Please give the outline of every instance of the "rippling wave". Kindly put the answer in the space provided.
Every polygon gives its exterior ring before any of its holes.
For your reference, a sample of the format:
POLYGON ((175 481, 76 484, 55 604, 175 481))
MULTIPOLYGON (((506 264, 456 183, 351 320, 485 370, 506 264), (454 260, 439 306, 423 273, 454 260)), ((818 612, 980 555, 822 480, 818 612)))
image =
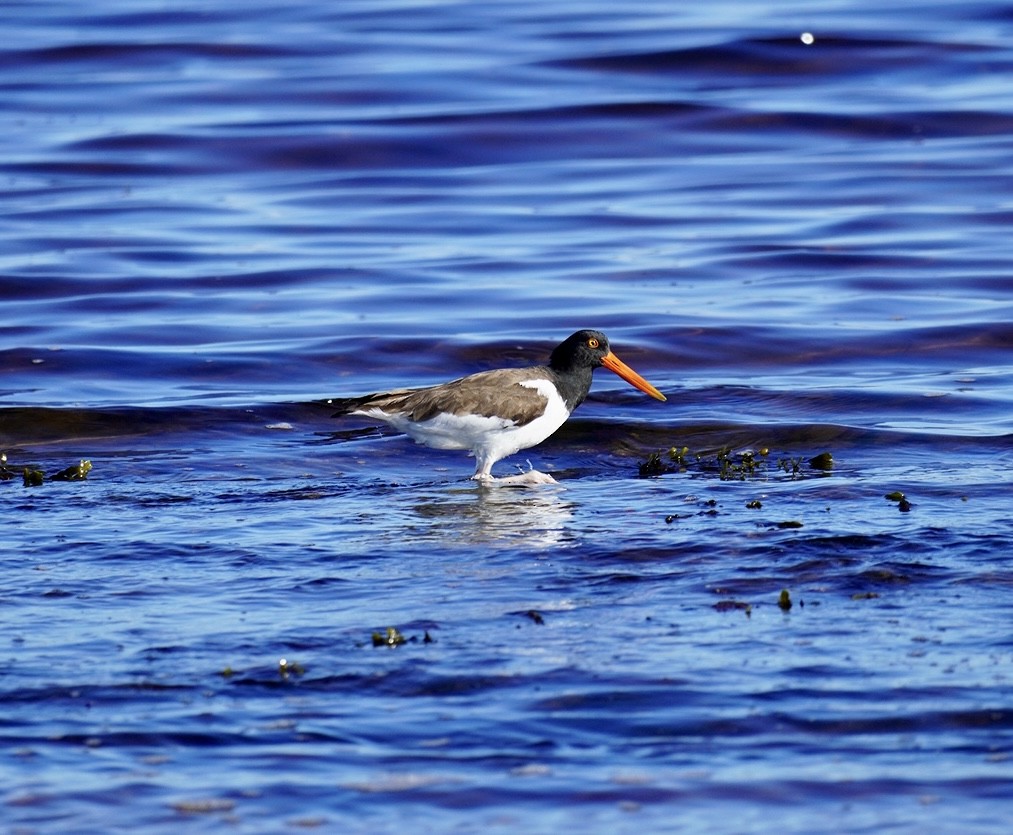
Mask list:
POLYGON ((556 3, 207 2, 192 10, 133 0, 93 8, 58 2, 8 4, 0 63, 0 432, 5 631, 4 822, 27 831, 334 828, 361 832, 509 828, 619 832, 671 829, 744 832, 921 829, 1000 831, 1007 825, 1010 744, 1008 602, 1013 411, 1009 8, 991 1, 907 6, 713 3, 685 9, 655 0, 556 3), (326 398, 437 382, 482 369, 544 362, 553 345, 580 326, 607 330, 619 355, 669 395, 659 405, 600 372, 588 401, 554 438, 499 465, 553 471, 563 486, 543 491, 479 491, 463 454, 426 450, 361 418, 332 419, 326 398), (51 480, 86 459, 86 478, 51 480), (806 463, 830 452, 830 470, 806 463))

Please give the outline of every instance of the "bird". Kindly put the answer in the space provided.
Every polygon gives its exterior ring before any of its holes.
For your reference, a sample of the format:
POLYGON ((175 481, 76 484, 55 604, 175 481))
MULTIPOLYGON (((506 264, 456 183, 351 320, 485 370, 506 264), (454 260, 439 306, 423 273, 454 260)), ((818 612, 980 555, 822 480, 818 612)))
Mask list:
POLYGON ((382 421, 411 437, 416 442, 436 449, 466 450, 477 459, 473 479, 484 484, 526 484, 557 483, 551 476, 532 470, 512 477, 494 478, 491 468, 496 462, 523 449, 537 445, 553 434, 588 396, 595 368, 603 367, 612 371, 631 385, 661 402, 667 397, 615 355, 604 332, 582 328, 553 348, 547 365, 483 371, 430 387, 400 389, 352 397, 330 399, 325 402, 337 409, 332 416, 361 415, 382 421))

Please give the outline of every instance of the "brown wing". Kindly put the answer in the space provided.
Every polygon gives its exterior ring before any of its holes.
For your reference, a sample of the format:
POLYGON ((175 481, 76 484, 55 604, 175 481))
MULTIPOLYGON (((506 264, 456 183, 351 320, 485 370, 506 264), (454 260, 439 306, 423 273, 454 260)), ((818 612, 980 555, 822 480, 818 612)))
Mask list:
POLYGON ((519 425, 527 424, 543 413, 548 400, 535 389, 520 384, 527 381, 548 380, 547 368, 524 368, 482 372, 432 387, 400 390, 332 401, 338 415, 375 408, 387 413, 400 413, 415 421, 424 421, 440 413, 459 414, 465 413, 506 418, 519 425))

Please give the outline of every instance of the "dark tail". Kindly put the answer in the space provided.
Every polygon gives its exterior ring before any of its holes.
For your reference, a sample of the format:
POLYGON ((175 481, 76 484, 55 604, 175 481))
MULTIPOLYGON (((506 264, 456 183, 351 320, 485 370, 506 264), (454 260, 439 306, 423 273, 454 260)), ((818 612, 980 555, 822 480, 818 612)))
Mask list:
POLYGON ((413 396, 425 389, 401 389, 393 391, 381 392, 350 398, 335 398, 325 402, 337 409, 332 416, 337 417, 342 416, 363 408, 376 407, 384 411, 399 411, 407 408, 410 412, 413 408, 411 404, 413 396))
POLYGON ((331 417, 340 417, 351 413, 364 406, 376 397, 375 393, 363 396, 347 398, 334 398, 323 401, 328 405, 335 409, 331 417))

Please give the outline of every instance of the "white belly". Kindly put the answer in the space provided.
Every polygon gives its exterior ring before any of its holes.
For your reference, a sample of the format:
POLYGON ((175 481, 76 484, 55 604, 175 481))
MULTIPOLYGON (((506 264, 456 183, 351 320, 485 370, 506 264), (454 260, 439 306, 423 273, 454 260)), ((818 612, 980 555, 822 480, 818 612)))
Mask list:
POLYGON ((536 380, 519 384, 538 391, 546 400, 545 413, 522 426, 504 418, 476 415, 439 414, 425 421, 415 422, 402 415, 388 415, 377 409, 362 410, 361 414, 380 419, 411 437, 417 442, 434 448, 470 450, 477 459, 478 469, 487 471, 495 461, 519 451, 536 445, 552 435, 569 417, 569 412, 554 386, 546 380, 536 380))

